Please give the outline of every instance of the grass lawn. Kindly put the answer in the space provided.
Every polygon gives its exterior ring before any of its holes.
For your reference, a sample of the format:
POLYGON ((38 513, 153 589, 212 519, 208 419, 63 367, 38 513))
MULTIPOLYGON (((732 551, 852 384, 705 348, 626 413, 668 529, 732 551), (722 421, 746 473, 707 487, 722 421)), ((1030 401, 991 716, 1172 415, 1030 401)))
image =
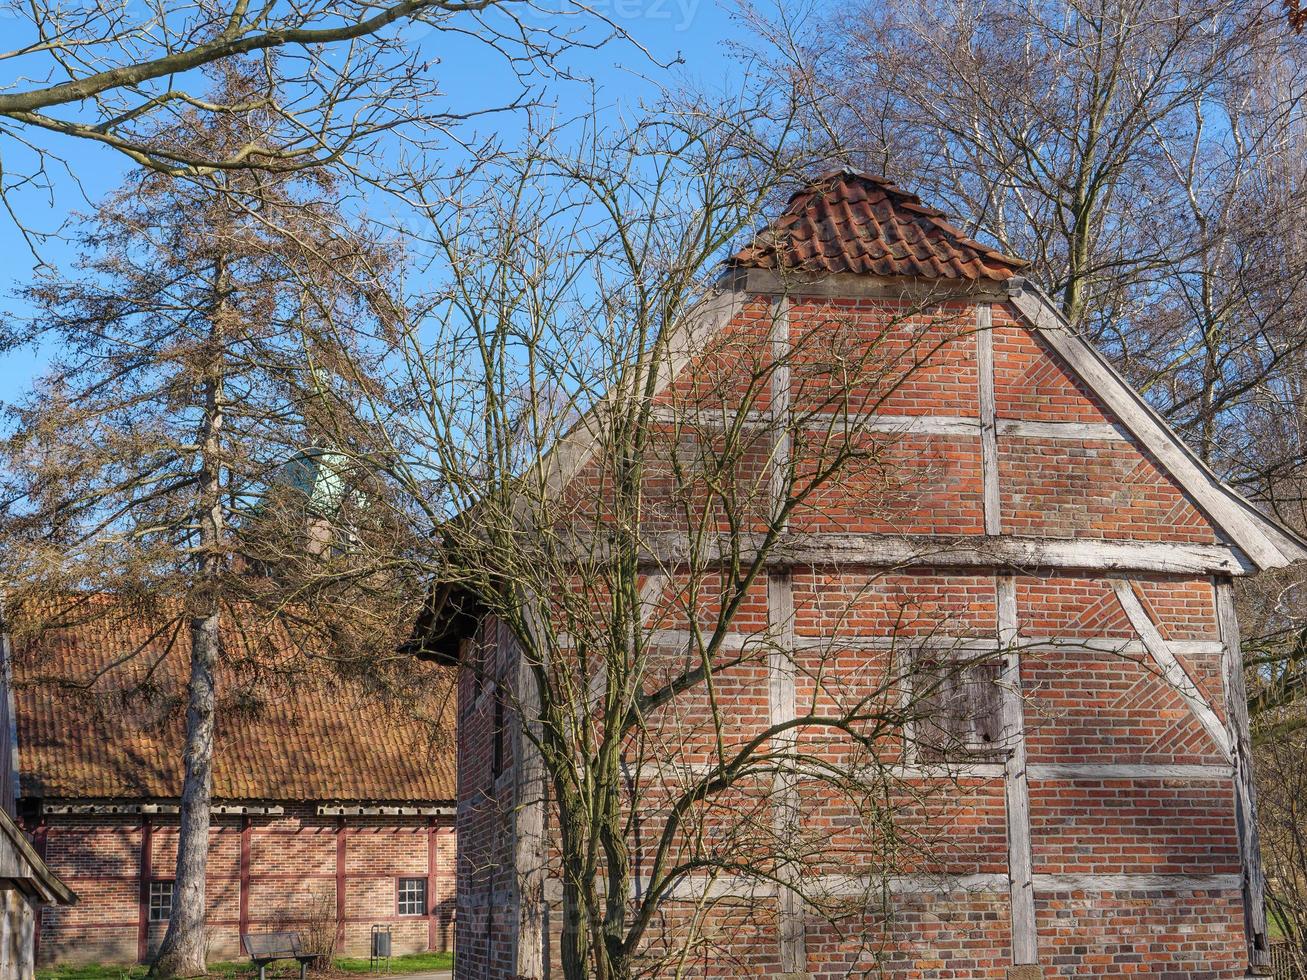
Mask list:
MULTIPOLYGON (((37 980, 143 980, 149 972, 145 966, 86 965, 48 968, 36 970, 37 980)), ((420 953, 393 957, 390 962, 390 974, 395 975, 409 974, 452 969, 453 958, 451 953, 420 953)), ((210 963, 208 976, 220 980, 242 980, 257 976, 257 971, 249 961, 210 963)), ((369 970, 369 959, 365 958, 336 958, 331 973, 338 976, 352 974, 366 974, 369 970)), ((267 972, 268 978, 298 978, 298 966, 291 960, 269 966, 267 972)), ((310 973, 311 977, 325 975, 310 973)))
MULTIPOLYGON (((392 957, 391 962, 391 974, 406 974, 453 969, 453 953, 428 952, 392 957)), ((369 958, 336 958, 334 966, 339 971, 354 974, 365 974, 369 972, 369 958)))

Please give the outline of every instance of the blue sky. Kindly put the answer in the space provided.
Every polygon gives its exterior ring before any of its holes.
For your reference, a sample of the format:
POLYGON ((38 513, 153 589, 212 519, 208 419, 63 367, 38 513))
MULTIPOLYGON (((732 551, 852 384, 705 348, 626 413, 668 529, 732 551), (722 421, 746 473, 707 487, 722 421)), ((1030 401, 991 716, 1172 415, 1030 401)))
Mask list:
MULTIPOLYGON (((630 35, 635 44, 617 40, 597 50, 572 53, 566 64, 575 76, 593 80, 594 88, 583 80, 541 79, 541 94, 557 107, 561 119, 585 113, 596 97, 601 115, 617 116, 656 94, 660 85, 683 82, 712 90, 730 87, 741 71, 730 52, 730 43, 748 36, 730 0, 597 0, 588 6, 630 35), (678 59, 682 61, 667 70, 659 66, 678 59)), ((43 233, 57 233, 75 212, 88 210, 96 199, 116 186, 130 163, 115 152, 68 138, 39 133, 31 135, 67 163, 67 172, 52 167, 53 190, 11 195, 9 203, 28 227, 43 233)), ((516 88, 506 68, 487 57, 484 47, 470 39, 442 33, 414 34, 412 41, 441 62, 435 74, 452 107, 463 108, 491 104, 516 88)), ((38 262, 15 223, 0 213, 0 248, 5 259, 0 288, 4 295, 1 307, 10 316, 26 316, 26 306, 13 294, 33 277, 38 262)), ((39 371, 44 359, 40 352, 18 351, 0 356, 0 403, 13 400, 39 371)), ((57 237, 45 240, 39 247, 40 260, 58 268, 71 262, 72 250, 57 237)), ((24 153, 11 143, 2 147, 6 169, 13 174, 24 162, 24 153)), ((511 119, 478 122, 481 131, 514 124, 511 119)), ((12 80, 0 73, 0 86, 8 86, 12 80)))

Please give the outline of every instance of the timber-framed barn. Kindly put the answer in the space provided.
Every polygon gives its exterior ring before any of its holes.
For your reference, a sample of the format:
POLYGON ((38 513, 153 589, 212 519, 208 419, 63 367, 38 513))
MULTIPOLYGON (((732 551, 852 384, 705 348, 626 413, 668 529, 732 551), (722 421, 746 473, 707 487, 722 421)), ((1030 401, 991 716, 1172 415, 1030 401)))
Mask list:
MULTIPOLYGON (((343 955, 368 955, 372 926, 390 930, 395 954, 451 949, 454 941, 453 739, 443 709, 450 682, 434 671, 426 713, 381 699, 357 680, 324 675, 292 644, 258 652, 269 665, 265 674, 237 680, 228 667, 219 672, 220 705, 215 736, 213 806, 206 884, 208 957, 212 961, 243 959, 242 934, 297 929, 308 944, 343 955)), ((150 962, 162 940, 171 910, 182 778, 183 706, 189 662, 189 634, 125 603, 90 595, 61 604, 58 619, 32 639, 6 644, 12 673, 13 724, 4 732, 12 749, 19 817, 37 852, 78 894, 76 906, 45 905, 36 913, 35 954, 37 965, 150 962)), ((226 616, 223 641, 235 661, 268 630, 226 616)))
MULTIPOLYGON (((971 685, 976 713, 996 704, 1011 745, 951 767, 939 820, 949 839, 930 875, 897 874, 891 883, 895 912, 876 919, 885 941, 870 952, 776 888, 758 922, 730 917, 714 956, 691 974, 828 979, 848 976, 1009 978, 1072 977, 1236 978, 1265 968, 1267 940, 1234 587, 1237 578, 1307 558, 1307 544, 1228 488, 1021 274, 1024 264, 964 236, 937 211, 889 181, 842 170, 805 185, 773 223, 733 257, 717 289, 699 303, 690 333, 700 339, 744 334, 778 351, 833 313, 874 334, 923 294, 963 329, 956 329, 882 405, 870 429, 894 434, 931 476, 904 500, 869 507, 852 486, 833 489, 811 513, 792 518, 789 546, 756 588, 759 624, 798 652, 844 628, 824 612, 830 595, 848 595, 866 651, 856 670, 873 670, 889 640, 913 641, 903 608, 934 610, 930 633, 986 638, 1001 654, 997 669, 971 685)), ((552 848, 523 848, 524 836, 557 834, 525 741, 499 749, 503 708, 472 670, 459 681, 458 979, 479 980, 560 976, 556 935, 561 913, 552 848)), ((462 615, 461 657, 474 656, 503 685, 522 683, 514 648, 490 616, 473 625, 462 615)), ((806 695, 802 659, 775 660, 755 692, 771 720, 787 718, 806 695)), ((782 413, 803 395, 787 373, 775 373, 769 411, 782 413)), ((670 371, 658 397, 670 403, 698 363, 692 353, 670 371)), ((562 456, 560 486, 585 475, 584 449, 562 456)), ((841 850, 843 882, 859 870, 857 847, 841 850)), ((984 718, 961 718, 964 737, 983 736, 984 718)), ((832 828, 856 825, 853 819, 827 813, 832 828)), ((799 823, 824 817, 797 805, 799 823)), ((729 895, 731 882, 717 879, 714 894, 729 895)), ((911 778, 934 778, 921 764, 911 778)))

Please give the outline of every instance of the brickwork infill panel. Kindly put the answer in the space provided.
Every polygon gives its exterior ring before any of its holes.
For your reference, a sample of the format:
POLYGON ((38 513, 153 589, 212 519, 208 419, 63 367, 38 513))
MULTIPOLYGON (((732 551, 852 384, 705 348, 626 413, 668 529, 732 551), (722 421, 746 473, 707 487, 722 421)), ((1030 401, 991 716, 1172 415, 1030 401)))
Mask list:
POLYGON ((1165 681, 1146 654, 1106 652, 1075 648, 1073 641, 1066 648, 1033 650, 1023 654, 1022 681, 1026 694, 1027 755, 1031 764, 1048 763, 1186 765, 1223 765, 1225 761, 1219 749, 1180 694, 1165 681))
POLYGON ((799 467, 796 486, 801 488, 814 474, 830 468, 843 452, 852 455, 837 479, 806 495, 790 522, 794 530, 806 532, 957 535, 984 534, 980 437, 976 435, 941 435, 900 432, 867 434, 849 440, 837 431, 814 430, 796 437, 793 452, 799 467))
POLYGON ((1240 865, 1231 780, 1220 778, 1211 780, 1119 779, 1031 780, 1031 828, 1035 874, 1137 874, 1182 875, 1240 874, 1240 865))
POLYGON ((992 308, 995 372, 995 405, 998 418, 1030 421, 1055 422, 1107 423, 1112 421, 1102 401, 1080 381, 1057 353, 1025 327, 1017 324, 1018 316, 1009 306, 997 304, 992 308))
POLYGON ((1048 976, 1073 978, 1130 976, 1160 980, 1235 980, 1246 976, 1242 899, 1238 889, 1230 891, 1187 890, 1179 893, 1087 891, 1037 895, 1036 908, 1041 960, 1048 964, 1048 976))
POLYGON ((791 403, 800 411, 831 411, 832 385, 838 380, 840 398, 847 394, 850 413, 861 417, 872 410, 884 415, 940 415, 979 418, 979 405, 974 304, 948 303, 927 311, 916 301, 871 300, 813 301, 799 298, 790 307, 789 320, 794 363, 791 373, 791 403))
POLYGON ((1213 526, 1181 488, 1142 447, 1130 442, 1092 439, 1056 439, 1002 434, 998 441, 998 467, 1004 533, 1037 537, 1181 542, 1211 544, 1219 541, 1213 526))

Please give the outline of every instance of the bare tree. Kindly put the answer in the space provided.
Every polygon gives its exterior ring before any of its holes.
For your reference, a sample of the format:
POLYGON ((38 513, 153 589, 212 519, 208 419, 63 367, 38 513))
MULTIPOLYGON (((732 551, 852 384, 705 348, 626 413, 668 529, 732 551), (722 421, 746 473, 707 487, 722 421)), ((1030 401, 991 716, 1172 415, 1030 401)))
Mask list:
POLYGON ((785 154, 765 152, 747 106, 715 116, 700 111, 645 124, 616 142, 588 141, 582 154, 560 153, 543 134, 530 155, 465 197, 459 216, 433 216, 433 243, 448 262, 448 286, 403 348, 416 414, 409 438, 450 489, 431 611, 418 651, 442 645, 450 611, 483 617, 463 662, 471 689, 462 723, 493 731, 486 808, 515 820, 516 854, 471 853, 467 887, 477 889, 507 860, 523 871, 521 944, 531 944, 549 878, 560 885, 561 920, 552 917, 566 978, 679 977, 710 961, 718 970, 739 952, 734 933, 773 915, 778 893, 835 923, 858 915, 856 943, 875 958, 885 937, 864 927, 868 909, 885 909, 886 879, 910 866, 927 875, 949 864, 950 813, 921 771, 959 761, 1001 763, 1005 733, 1002 711, 971 713, 971 693, 993 691, 1000 659, 993 630, 975 653, 967 617, 936 613, 895 592, 893 570, 824 596, 823 616, 846 621, 819 644, 794 645, 794 610, 763 616, 776 572, 768 567, 821 516, 839 522, 840 500, 856 493, 858 521, 902 519, 931 470, 872 420, 908 379, 972 329, 939 292, 886 301, 876 321, 834 310, 782 335, 784 299, 759 303, 747 328, 723 330, 732 314, 705 278, 784 180, 785 154), (851 673, 846 639, 860 602, 897 603, 900 621, 851 673), (862 818, 841 841, 800 828, 792 813, 819 798, 862 818), (765 709, 769 670, 794 683, 794 714, 771 719, 765 709), (513 792, 495 776, 517 772, 513 792), (772 400, 784 384, 790 407, 772 400))
MULTIPOLYGON (((390 576, 383 584, 369 560, 385 511, 382 493, 351 460, 366 453, 368 422, 351 409, 376 392, 371 373, 396 312, 383 303, 388 251, 322 201, 333 193, 330 175, 320 169, 289 177, 256 171, 228 172, 190 183, 149 169, 137 172, 86 221, 81 276, 48 275, 26 290, 40 317, 6 324, 6 341, 57 344, 53 368, 24 401, 8 406, 13 432, 0 446, 4 481, 0 527, 7 556, 4 587, 13 607, 86 608, 87 592, 152 603, 164 630, 186 628, 191 652, 175 905, 155 970, 161 976, 203 974, 205 967, 205 872, 208 848, 216 673, 222 657, 223 612, 244 604, 291 625, 315 620, 322 631, 349 621, 371 595, 402 593, 395 539, 385 541, 390 576), (370 492, 378 507, 354 507, 344 497, 370 492), (341 616, 321 616, 332 604, 341 607, 341 616)), ((196 152, 217 154, 252 140, 274 142, 278 117, 256 112, 195 118, 182 140, 196 152)), ((214 100, 239 104, 253 83, 246 73, 230 70, 214 100)))
POLYGON ((90 3, 73 10, 57 4, 6 1, 1 9, 8 48, 0 58, 11 70, 0 91, 0 111, 8 135, 35 148, 41 140, 22 134, 43 131, 91 140, 123 152, 139 165, 172 173, 199 173, 243 167, 309 165, 330 159, 407 121, 437 128, 497 106, 438 108, 433 64, 416 42, 431 33, 477 39, 523 80, 573 44, 598 44, 617 30, 581 4, 549 8, 491 0, 405 0, 383 4, 286 0, 261 3, 198 4, 185 0, 137 6, 105 2, 90 3), (287 123, 277 146, 252 141, 205 147, 159 141, 158 133, 194 116, 255 111, 276 114, 287 123), (199 70, 228 60, 253 58, 262 65, 266 83, 234 98, 215 96, 199 70))

